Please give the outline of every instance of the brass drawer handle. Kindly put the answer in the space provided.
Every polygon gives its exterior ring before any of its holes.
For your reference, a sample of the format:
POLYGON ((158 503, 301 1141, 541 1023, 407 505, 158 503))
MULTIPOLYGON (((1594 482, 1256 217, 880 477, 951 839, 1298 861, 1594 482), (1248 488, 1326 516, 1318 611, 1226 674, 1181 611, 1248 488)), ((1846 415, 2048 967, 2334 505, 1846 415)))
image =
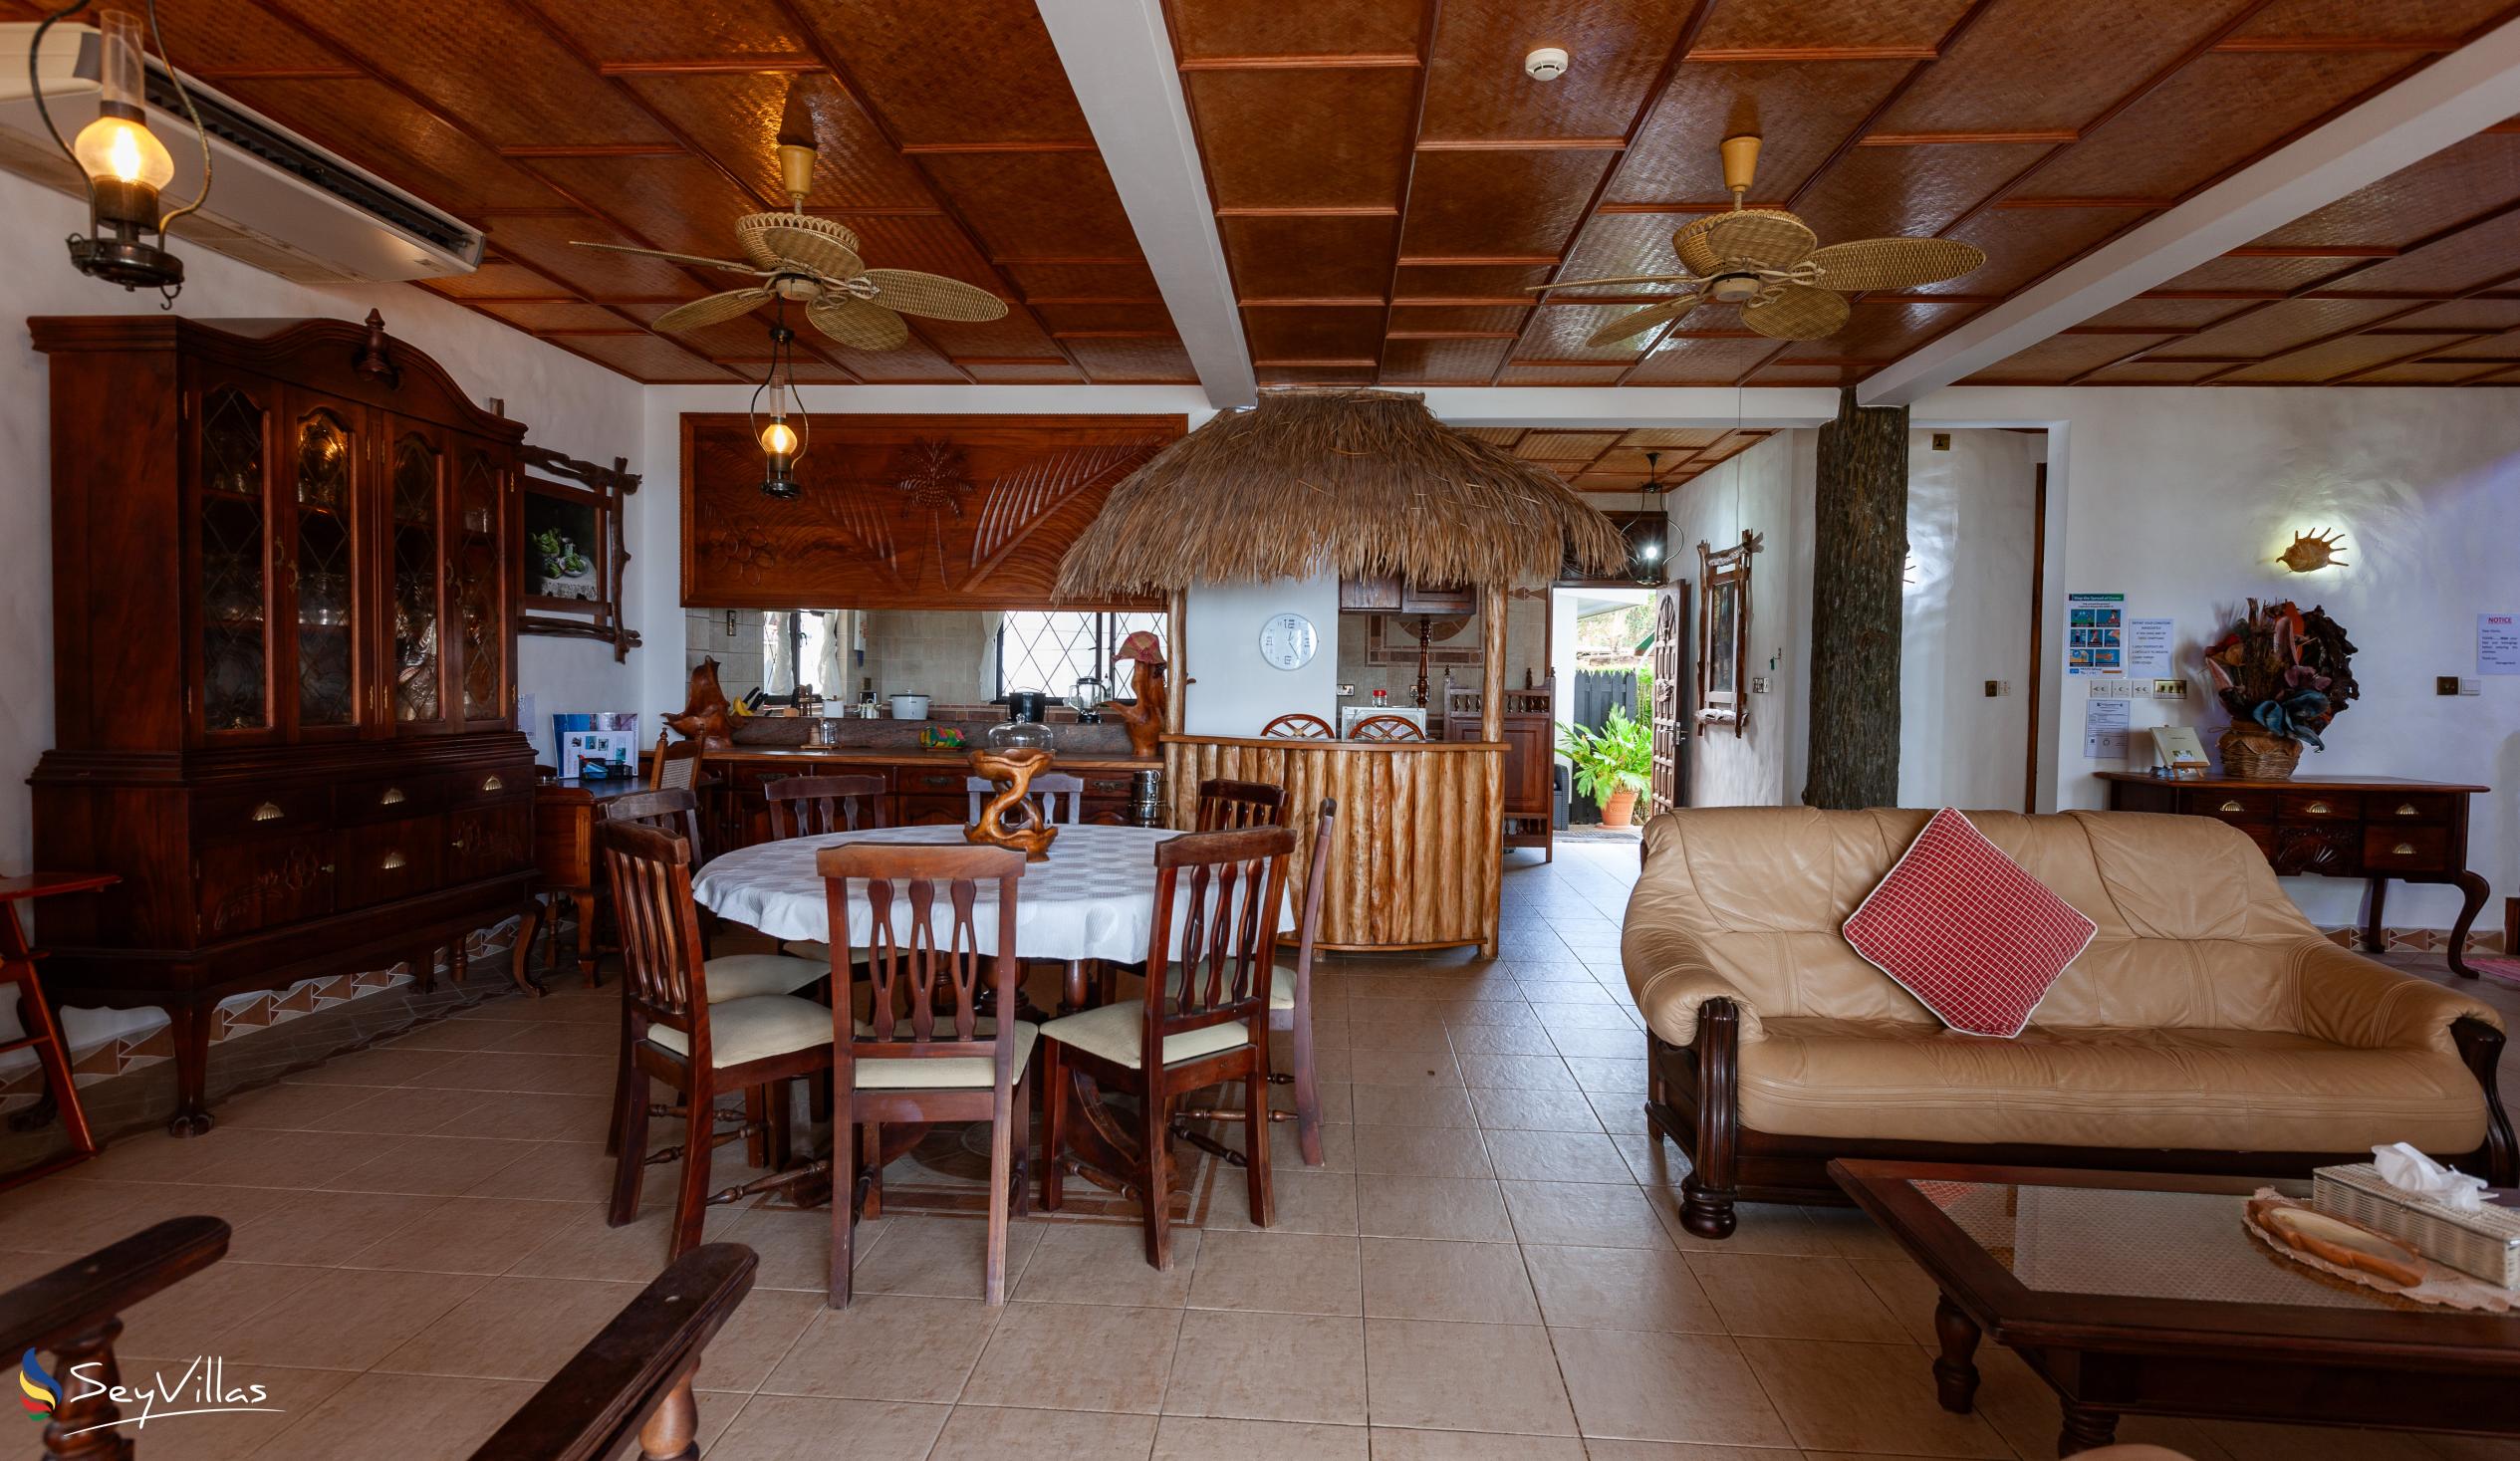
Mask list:
POLYGON ((385 870, 397 869, 406 865, 407 859, 403 853, 398 851, 388 852, 382 860, 380 867, 385 870))
POLYGON ((2392 848, 2392 855, 2405 856, 2414 854, 2416 850, 2410 843, 2400 843, 2392 848))
POLYGON ((2402 817, 2410 817, 2418 815, 2418 810, 2412 803, 2400 805, 2395 811, 2395 815, 2402 817))
POLYGON ((2319 816, 2329 815, 2332 809, 2328 803, 2321 801, 2309 804, 2307 810, 2310 815, 2319 816))
POLYGON ((503 790, 504 782, 501 777, 494 775, 484 778, 479 789, 484 792, 494 792, 503 790))
POLYGON ((2218 810, 2227 813, 2237 813, 2245 810, 2242 804, 2236 800, 2226 800, 2218 810))
POLYGON ((280 820, 285 816, 284 810, 276 803, 267 801, 255 807, 250 815, 252 821, 259 823, 280 820))
POLYGON ((400 788, 388 788, 380 795, 378 803, 381 807, 402 804, 407 800, 405 794, 400 788))

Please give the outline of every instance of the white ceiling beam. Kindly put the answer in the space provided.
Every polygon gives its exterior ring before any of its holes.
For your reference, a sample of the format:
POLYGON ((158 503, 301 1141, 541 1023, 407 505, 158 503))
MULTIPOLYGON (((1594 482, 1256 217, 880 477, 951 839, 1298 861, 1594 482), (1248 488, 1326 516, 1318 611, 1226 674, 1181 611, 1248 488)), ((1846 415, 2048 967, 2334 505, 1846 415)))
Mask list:
POLYGON ((1159 0, 1040 0, 1040 11, 1178 333, 1210 402, 1219 408, 1249 405, 1256 399, 1256 381, 1159 0))
POLYGON ((1865 405, 1908 404, 2425 157, 2520 113, 2520 21, 2513 21, 2441 59, 2391 89, 1873 374, 1857 386, 1865 405))
POLYGON ((1771 429, 1818 425, 1837 416, 1838 392, 1834 387, 1479 386, 1453 387, 1432 386, 1420 388, 1430 411, 1445 422, 1463 427, 1638 428, 1740 427, 1746 429, 1771 429))

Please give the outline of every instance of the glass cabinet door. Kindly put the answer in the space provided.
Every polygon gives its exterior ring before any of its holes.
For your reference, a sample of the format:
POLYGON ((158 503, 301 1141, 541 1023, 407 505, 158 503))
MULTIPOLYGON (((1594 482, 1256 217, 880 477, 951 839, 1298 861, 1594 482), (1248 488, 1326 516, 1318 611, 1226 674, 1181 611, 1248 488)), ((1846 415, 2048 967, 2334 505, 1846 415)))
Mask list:
POLYGON ((505 465, 498 455, 468 443, 458 450, 456 547, 449 557, 461 656, 459 675, 462 721, 475 724, 504 722, 510 711, 506 619, 507 579, 502 548, 507 536, 504 508, 505 465))
POLYGON ((265 731, 272 725, 269 640, 270 616, 269 409, 239 384, 213 384, 200 397, 195 506, 198 541, 197 610, 200 624, 199 708, 203 733, 214 735, 265 731))
POLYGON ((389 449, 387 498, 389 503, 388 552, 390 575, 390 652, 387 663, 388 701, 395 724, 413 729, 441 727, 446 720, 444 592, 441 557, 444 544, 444 453, 434 436, 419 429, 398 424, 389 449))
POLYGON ((361 719, 357 657, 357 482, 360 439, 349 422, 356 419, 355 407, 321 404, 301 408, 296 415, 291 470, 289 557, 284 575, 293 603, 295 726, 302 732, 355 728, 361 719))

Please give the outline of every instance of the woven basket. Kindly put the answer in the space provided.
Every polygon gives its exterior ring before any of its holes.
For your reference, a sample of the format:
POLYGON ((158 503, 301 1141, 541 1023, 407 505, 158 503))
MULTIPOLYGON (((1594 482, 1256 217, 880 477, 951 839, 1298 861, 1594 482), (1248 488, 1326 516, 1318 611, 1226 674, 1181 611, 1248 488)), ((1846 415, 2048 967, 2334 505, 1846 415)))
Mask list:
POLYGON ((2248 780, 2284 781, 2294 777, 2302 752, 2300 742, 2256 730, 2244 730, 2235 726, 2225 731, 2218 740, 2225 776, 2248 780))

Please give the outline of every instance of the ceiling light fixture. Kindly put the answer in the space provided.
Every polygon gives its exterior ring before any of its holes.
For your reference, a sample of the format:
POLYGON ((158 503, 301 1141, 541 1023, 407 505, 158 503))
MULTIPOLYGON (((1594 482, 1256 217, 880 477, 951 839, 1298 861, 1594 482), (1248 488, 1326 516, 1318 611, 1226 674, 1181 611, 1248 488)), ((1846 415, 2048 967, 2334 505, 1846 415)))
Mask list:
MULTIPOLYGON (((44 37, 51 27, 85 9, 92 0, 79 0, 47 16, 36 28, 29 64, 30 88, 49 133, 86 179, 90 206, 89 232, 68 240, 73 263, 81 272, 134 290, 143 286, 161 291, 169 308, 183 282, 183 264, 163 247, 171 223, 201 206, 210 189, 212 165, 208 138, 179 72, 168 62, 166 74, 202 147, 201 191, 187 204, 160 215, 161 190, 174 176, 171 155, 148 127, 145 106, 147 74, 140 18, 126 10, 104 10, 97 16, 95 60, 83 57, 81 75, 93 64, 98 91, 97 118, 82 128, 75 142, 64 140, 43 101, 40 65, 44 37)), ((146 0, 147 34, 164 56, 153 0, 146 0)))
POLYGON ((1639 512, 1630 528, 1630 575, 1641 587, 1660 587, 1665 581, 1665 544, 1668 528, 1667 511, 1656 512, 1665 489, 1658 481, 1658 451, 1647 451, 1648 475, 1640 490, 1639 512))
POLYGON ((807 448, 810 425, 795 383, 793 354, 794 332, 784 325, 784 301, 780 302, 771 333, 772 355, 768 372, 748 405, 748 420, 765 455, 765 476, 759 488, 764 496, 792 501, 802 494, 793 471, 807 448))

